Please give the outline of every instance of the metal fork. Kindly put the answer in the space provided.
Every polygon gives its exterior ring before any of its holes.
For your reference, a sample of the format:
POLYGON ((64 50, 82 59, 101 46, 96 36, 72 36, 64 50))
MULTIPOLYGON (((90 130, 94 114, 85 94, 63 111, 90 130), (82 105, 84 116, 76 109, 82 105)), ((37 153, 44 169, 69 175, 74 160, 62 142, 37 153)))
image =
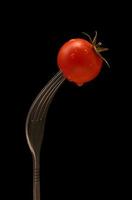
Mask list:
POLYGON ((61 71, 59 71, 48 83, 42 90, 38 95, 31 106, 31 107, 27 116, 26 123, 26 136, 28 144, 32 154, 33 160, 33 200, 40 200, 40 152, 44 135, 44 130, 46 117, 49 106, 52 101, 53 98, 57 91, 64 81, 65 79, 61 71))

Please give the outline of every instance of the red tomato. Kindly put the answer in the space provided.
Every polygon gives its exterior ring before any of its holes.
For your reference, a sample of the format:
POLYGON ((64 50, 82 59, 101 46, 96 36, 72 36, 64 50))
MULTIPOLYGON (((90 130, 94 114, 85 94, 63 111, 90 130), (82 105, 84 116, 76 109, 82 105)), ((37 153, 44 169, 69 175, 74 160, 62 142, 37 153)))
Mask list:
POLYGON ((95 50, 94 45, 87 41, 87 40, 76 38, 78 39, 72 39, 65 43, 61 48, 58 54, 57 62, 60 69, 63 73, 66 78, 70 81, 74 82, 78 85, 82 85, 87 82, 93 80, 100 72, 102 67, 103 61, 99 56, 95 50))

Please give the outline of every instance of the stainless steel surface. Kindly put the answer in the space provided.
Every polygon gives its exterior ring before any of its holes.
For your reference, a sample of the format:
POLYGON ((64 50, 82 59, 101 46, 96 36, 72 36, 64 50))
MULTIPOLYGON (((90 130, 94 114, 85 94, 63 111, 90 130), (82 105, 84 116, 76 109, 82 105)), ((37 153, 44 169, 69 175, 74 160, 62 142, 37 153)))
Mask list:
POLYGON ((48 83, 42 90, 38 95, 34 101, 31 107, 27 116, 26 123, 26 136, 28 144, 32 154, 33 160, 33 200, 40 200, 40 152, 43 139, 44 135, 44 129, 47 112, 50 104, 54 96, 58 89, 64 81, 65 79, 63 76, 62 72, 59 71, 48 83))

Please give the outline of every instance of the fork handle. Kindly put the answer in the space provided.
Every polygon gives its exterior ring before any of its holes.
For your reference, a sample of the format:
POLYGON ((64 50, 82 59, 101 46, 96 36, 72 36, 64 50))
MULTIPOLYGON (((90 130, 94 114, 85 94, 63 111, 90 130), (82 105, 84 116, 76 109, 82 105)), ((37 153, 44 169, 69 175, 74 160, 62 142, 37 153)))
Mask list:
POLYGON ((34 168, 33 171, 33 200, 40 200, 40 169, 38 168, 34 168))

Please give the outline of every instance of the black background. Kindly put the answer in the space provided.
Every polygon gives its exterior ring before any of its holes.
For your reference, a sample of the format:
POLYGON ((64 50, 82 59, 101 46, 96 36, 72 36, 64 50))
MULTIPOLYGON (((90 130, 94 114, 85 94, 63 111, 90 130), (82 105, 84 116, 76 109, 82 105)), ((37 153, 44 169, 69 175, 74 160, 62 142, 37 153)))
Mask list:
POLYGON ((98 31, 98 40, 102 42, 105 47, 109 47, 110 51, 104 54, 105 58, 109 61, 111 68, 104 66, 99 76, 94 80, 80 87, 66 80, 57 93, 51 105, 48 113, 43 144, 41 154, 41 193, 42 199, 74 199, 78 198, 82 199, 107 198, 116 195, 123 194, 124 186, 123 180, 125 176, 123 172, 125 140, 123 142, 123 131, 124 125, 122 121, 126 107, 123 99, 126 91, 124 83, 128 84, 128 80, 125 79, 124 65, 122 57, 122 45, 121 40, 123 36, 122 27, 119 22, 122 20, 119 10, 117 15, 110 8, 106 11, 103 7, 99 12, 85 11, 81 13, 72 13, 71 18, 66 17, 62 20, 45 18, 38 17, 34 14, 23 19, 22 15, 19 19, 9 20, 9 26, 7 36, 7 49, 9 53, 8 61, 11 65, 5 71, 6 76, 11 77, 5 85, 5 91, 9 88, 9 93, 5 92, 7 101, 6 107, 10 116, 10 120, 4 127, 6 134, 5 138, 7 147, 4 152, 4 169, 6 169, 5 188, 11 188, 10 196, 14 199, 32 199, 32 158, 26 141, 25 132, 25 123, 27 114, 31 104, 38 93, 54 75, 58 70, 56 59, 59 48, 68 40, 72 38, 79 37, 85 38, 80 31, 88 32, 93 38, 95 29, 98 31))

